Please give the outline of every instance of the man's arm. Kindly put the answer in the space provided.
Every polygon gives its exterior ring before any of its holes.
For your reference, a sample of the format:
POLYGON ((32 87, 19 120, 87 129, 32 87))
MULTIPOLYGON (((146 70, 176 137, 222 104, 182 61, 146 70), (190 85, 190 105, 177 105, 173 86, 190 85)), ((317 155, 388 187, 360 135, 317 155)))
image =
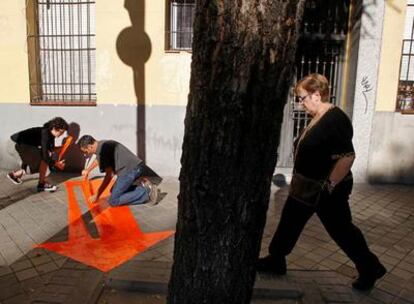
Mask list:
POLYGON ((112 180, 113 172, 111 168, 107 168, 106 170, 105 168, 105 176, 97 192, 97 194, 90 197, 90 202, 93 203, 94 203, 99 200, 100 197, 103 192, 112 180))
POLYGON ((82 176, 85 178, 83 179, 87 179, 89 174, 93 170, 97 167, 98 167, 99 164, 97 159, 96 159, 87 167, 89 168, 87 168, 82 171, 82 176))

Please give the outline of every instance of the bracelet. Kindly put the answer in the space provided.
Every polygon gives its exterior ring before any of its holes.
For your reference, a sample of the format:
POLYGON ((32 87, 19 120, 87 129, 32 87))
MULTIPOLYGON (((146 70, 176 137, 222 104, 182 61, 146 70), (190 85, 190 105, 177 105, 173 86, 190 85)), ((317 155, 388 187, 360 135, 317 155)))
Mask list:
POLYGON ((337 183, 334 181, 328 180, 327 189, 330 194, 332 193, 335 188, 335 187, 337 183))

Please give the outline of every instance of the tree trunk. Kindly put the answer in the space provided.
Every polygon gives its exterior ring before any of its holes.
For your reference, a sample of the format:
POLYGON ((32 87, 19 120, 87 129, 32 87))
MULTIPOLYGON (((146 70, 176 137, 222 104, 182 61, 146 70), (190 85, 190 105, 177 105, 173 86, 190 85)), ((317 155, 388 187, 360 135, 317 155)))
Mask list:
POLYGON ((178 197, 178 219, 175 239, 174 262, 169 288, 168 303, 184 304, 189 303, 250 303, 255 275, 255 265, 259 252, 269 199, 271 178, 276 164, 277 150, 284 106, 294 70, 294 58, 298 29, 303 13, 303 0, 197 0, 196 15, 194 29, 193 56, 189 98, 187 108, 180 177, 180 193, 178 197))

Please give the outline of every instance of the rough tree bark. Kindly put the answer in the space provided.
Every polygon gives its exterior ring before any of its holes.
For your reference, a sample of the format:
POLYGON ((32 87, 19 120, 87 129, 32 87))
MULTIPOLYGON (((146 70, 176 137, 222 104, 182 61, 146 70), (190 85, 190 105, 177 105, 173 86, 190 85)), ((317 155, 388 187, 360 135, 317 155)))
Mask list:
POLYGON ((178 219, 175 239, 174 262, 169 288, 168 303, 184 304, 189 303, 250 303, 255 274, 255 263, 259 253, 270 191, 271 178, 276 164, 278 142, 284 106, 292 77, 298 28, 303 14, 303 0, 197 0, 194 30, 193 55, 189 97, 187 108, 180 177, 180 193, 178 197, 178 219))

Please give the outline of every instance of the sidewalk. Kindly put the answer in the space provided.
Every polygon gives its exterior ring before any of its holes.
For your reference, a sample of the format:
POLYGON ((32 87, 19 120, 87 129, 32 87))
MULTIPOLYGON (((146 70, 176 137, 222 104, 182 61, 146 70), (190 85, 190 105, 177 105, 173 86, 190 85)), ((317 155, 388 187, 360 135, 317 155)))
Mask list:
MULTIPOLYGON (((122 281, 133 282, 139 280, 139 272, 147 278, 163 273, 156 270, 163 266, 167 271, 172 262, 173 238, 166 239, 113 270, 105 274, 99 271, 52 252, 32 247, 47 240, 56 241, 67 238, 67 200, 63 185, 56 193, 35 193, 36 180, 30 180, 19 186, 11 184, 1 172, 0 179, 0 303, 128 303, 140 299, 141 303, 165 303, 165 296, 133 293, 111 287, 122 281), (112 285, 105 287, 102 282, 112 285)), ((352 206, 354 221, 362 230, 371 247, 388 269, 388 273, 370 293, 354 292, 349 285, 355 273, 352 264, 331 240, 317 218, 313 217, 306 227, 294 251, 288 258, 288 275, 280 278, 258 276, 258 281, 269 281, 281 290, 300 291, 304 295, 291 294, 291 298, 271 301, 255 300, 251 303, 414 303, 414 187, 390 185, 378 186, 357 184, 352 195, 352 206)), ((175 229, 178 183, 175 178, 166 178, 160 186, 164 199, 157 206, 131 206, 131 211, 144 232, 148 232, 175 229)), ((262 255, 266 254, 267 246, 277 224, 287 191, 273 186, 262 247, 262 255)), ((81 205, 82 212, 86 212, 86 205, 81 205)))

